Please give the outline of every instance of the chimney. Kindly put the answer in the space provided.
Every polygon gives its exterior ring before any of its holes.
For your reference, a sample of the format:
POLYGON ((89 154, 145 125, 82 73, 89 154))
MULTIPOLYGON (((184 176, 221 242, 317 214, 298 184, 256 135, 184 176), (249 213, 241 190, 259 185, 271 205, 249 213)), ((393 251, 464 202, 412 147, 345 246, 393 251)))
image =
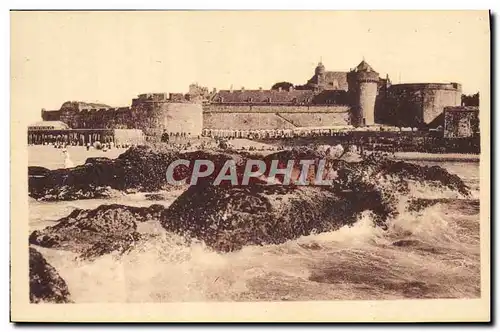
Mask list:
POLYGON ((241 87, 241 92, 245 91, 245 88, 243 87, 241 87))
POLYGON ((292 91, 294 91, 294 87, 292 86, 290 86, 289 89, 290 93, 292 91))
POLYGON ((281 92, 282 91, 282 87, 278 87, 278 91, 281 92))

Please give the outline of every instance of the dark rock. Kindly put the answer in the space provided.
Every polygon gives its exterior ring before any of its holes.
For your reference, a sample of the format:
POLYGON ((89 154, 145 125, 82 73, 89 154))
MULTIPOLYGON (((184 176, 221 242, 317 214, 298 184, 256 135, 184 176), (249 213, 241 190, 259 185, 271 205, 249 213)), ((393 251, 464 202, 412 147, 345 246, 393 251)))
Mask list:
MULTIPOLYGON (((128 149, 116 159, 100 158, 88 158, 86 164, 69 169, 60 169, 43 172, 38 169, 39 177, 29 177, 29 196, 39 200, 70 200, 112 197, 116 191, 125 192, 153 192, 161 190, 167 190, 173 187, 167 182, 166 173, 167 169, 171 162, 178 159, 185 159, 191 161, 202 159, 207 159, 213 161, 219 170, 227 159, 232 159, 234 155, 199 151, 183 153, 173 152, 156 152, 147 147, 138 147, 128 149)), ((193 162, 190 167, 180 166, 175 169, 174 178, 178 179, 191 176, 193 162)), ((207 181, 212 180, 215 175, 203 180, 207 181)))
POLYGON ((115 204, 111 205, 102 205, 92 210, 75 209, 70 215, 61 219, 56 225, 32 232, 29 238, 30 243, 44 247, 64 249, 80 253, 82 258, 91 258, 115 251, 125 252, 143 238, 137 231, 137 223, 141 222, 159 220, 160 213, 165 209, 163 205, 152 205, 148 207, 134 207, 115 204))
POLYGON ((228 251, 237 250, 245 245, 258 244, 276 244, 315 232, 322 232, 337 229, 344 225, 354 223, 358 212, 363 211, 364 206, 353 204, 347 199, 322 188, 311 186, 284 186, 256 184, 252 186, 231 187, 215 186, 192 186, 174 201, 170 207, 162 213, 161 220, 163 227, 169 231, 184 235, 189 238, 196 238, 204 241, 208 245, 219 251, 228 251))
POLYGON ((50 265, 38 251, 30 247, 29 250, 29 268, 30 290, 30 303, 37 303, 45 302, 54 303, 70 303, 70 294, 66 282, 60 276, 54 267, 50 265))
POLYGON ((396 174, 407 181, 410 180, 420 181, 432 184, 436 187, 441 186, 456 191, 465 196, 470 196, 470 189, 458 175, 452 174, 445 169, 439 166, 423 166, 401 161, 394 161, 386 159, 381 165, 381 170, 387 174, 396 174))

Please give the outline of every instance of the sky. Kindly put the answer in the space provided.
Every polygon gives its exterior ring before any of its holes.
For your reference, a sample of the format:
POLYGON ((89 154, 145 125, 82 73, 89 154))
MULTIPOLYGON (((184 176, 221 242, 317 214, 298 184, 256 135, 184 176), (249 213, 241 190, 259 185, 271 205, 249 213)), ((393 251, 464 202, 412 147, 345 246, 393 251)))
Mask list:
POLYGON ((312 75, 320 58, 328 71, 346 71, 356 66, 363 58, 383 77, 388 74, 393 83, 430 82, 458 82, 462 84, 464 93, 474 93, 489 86, 489 28, 488 13, 484 11, 401 12, 379 11, 351 12, 347 11, 219 12, 212 11, 166 12, 11 12, 11 112, 21 112, 27 122, 40 120, 40 109, 59 109, 64 101, 74 100, 104 103, 113 106, 128 106, 137 94, 152 92, 187 92, 189 84, 196 83, 211 88, 224 89, 245 87, 247 89, 268 88, 281 80, 303 85, 312 75))

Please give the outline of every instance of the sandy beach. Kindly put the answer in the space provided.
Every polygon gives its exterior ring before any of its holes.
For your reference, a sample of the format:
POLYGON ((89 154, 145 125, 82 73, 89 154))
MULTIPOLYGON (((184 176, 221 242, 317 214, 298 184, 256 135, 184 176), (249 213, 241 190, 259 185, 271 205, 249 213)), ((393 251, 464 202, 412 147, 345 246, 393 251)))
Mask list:
MULTIPOLYGON (((43 145, 34 145, 28 147, 28 166, 39 166, 51 169, 55 169, 64 168, 64 157, 63 150, 50 145, 41 146, 43 145)), ((104 157, 112 159, 117 157, 127 149, 125 148, 115 148, 105 151, 92 148, 87 151, 86 147, 76 146, 68 146, 66 148, 69 154, 71 160, 75 166, 84 164, 86 159, 92 157, 104 157)))

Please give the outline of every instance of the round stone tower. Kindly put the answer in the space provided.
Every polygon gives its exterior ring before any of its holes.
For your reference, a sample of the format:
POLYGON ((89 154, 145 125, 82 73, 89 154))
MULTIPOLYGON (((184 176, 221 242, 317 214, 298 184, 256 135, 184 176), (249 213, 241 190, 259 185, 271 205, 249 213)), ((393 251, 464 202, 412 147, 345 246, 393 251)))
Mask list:
POLYGON ((168 93, 152 93, 139 95, 138 98, 133 100, 131 121, 134 125, 134 128, 142 129, 146 136, 159 139, 163 133, 176 134, 184 134, 187 136, 194 136, 201 135, 203 124, 203 111, 201 101, 194 101, 186 100, 183 94, 168 93))
POLYGON ((321 88, 324 86, 325 80, 325 66, 320 61, 315 69, 315 74, 317 79, 316 84, 317 84, 317 88, 321 88))
POLYGON ((375 125, 375 103, 378 92, 379 74, 367 63, 363 60, 357 67, 348 73, 348 87, 352 103, 351 124, 357 127, 362 126, 375 125))

